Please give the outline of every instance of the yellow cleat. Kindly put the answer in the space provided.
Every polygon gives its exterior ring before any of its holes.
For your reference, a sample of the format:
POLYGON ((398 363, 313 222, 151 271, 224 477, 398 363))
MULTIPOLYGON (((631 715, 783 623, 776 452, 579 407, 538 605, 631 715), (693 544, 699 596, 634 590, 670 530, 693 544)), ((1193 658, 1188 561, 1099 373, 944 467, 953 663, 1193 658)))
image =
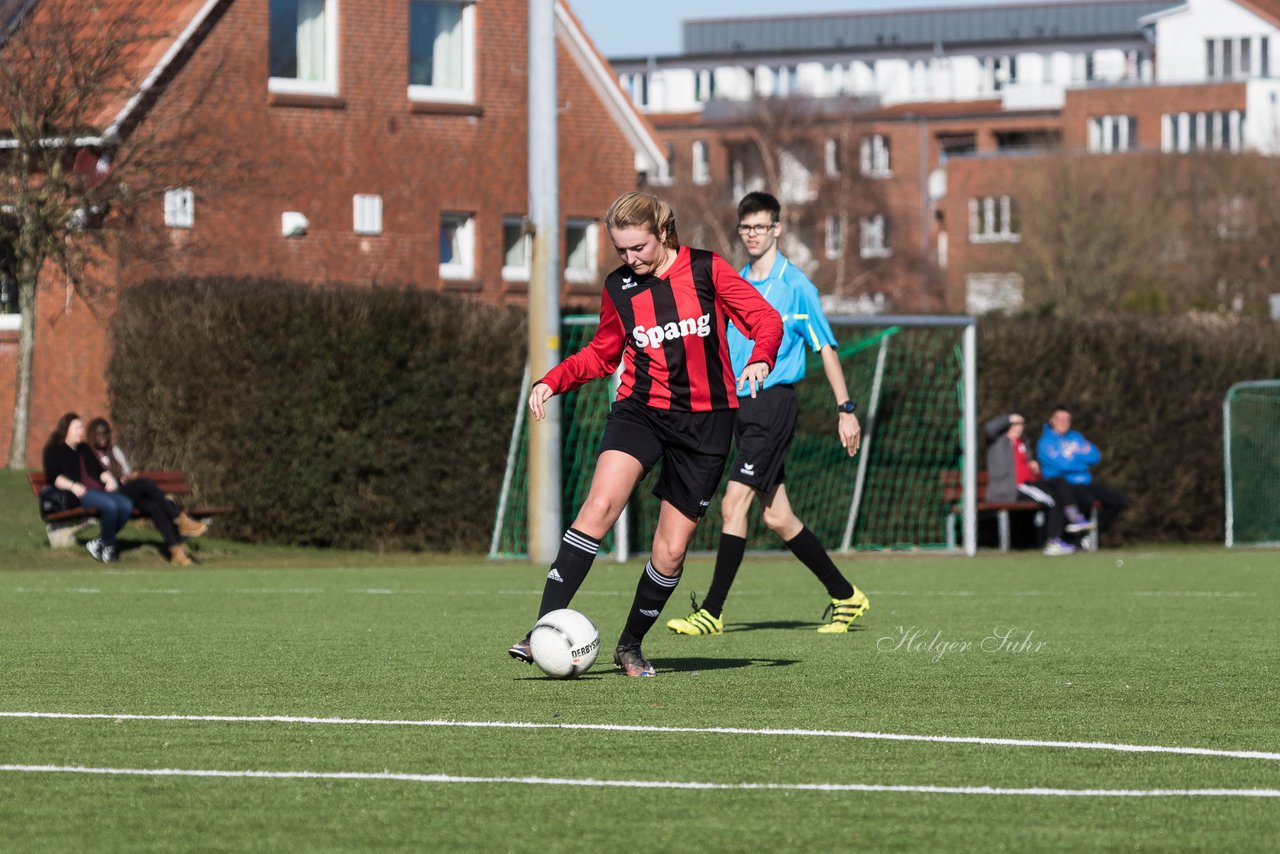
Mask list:
POLYGON ((830 613, 830 622, 818 627, 817 632, 822 633, 847 633, 850 629, 850 625, 869 610, 869 599, 864 593, 855 587, 853 595, 846 599, 840 600, 832 600, 824 613, 824 618, 830 613))
POLYGON ((723 619, 710 614, 706 609, 700 608, 685 618, 675 618, 667 622, 668 629, 678 634, 694 636, 713 635, 723 634, 723 619))

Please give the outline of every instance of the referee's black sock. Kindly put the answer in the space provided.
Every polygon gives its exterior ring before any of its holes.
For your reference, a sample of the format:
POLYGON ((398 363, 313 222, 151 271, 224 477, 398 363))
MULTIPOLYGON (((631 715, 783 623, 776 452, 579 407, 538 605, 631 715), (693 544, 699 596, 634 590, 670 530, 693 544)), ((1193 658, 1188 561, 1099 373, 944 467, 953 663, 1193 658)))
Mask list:
POLYGON ((618 647, 639 643, 657 620, 663 607, 679 583, 680 576, 668 577, 659 573, 649 561, 638 583, 631 610, 628 616, 626 624, 618 642, 618 647))
POLYGON ((718 619, 721 616, 726 598, 733 583, 744 556, 747 541, 745 537, 722 533, 719 542, 711 586, 700 606, 718 619))
POLYGON ((846 599, 853 595, 853 585, 843 576, 812 531, 806 527, 793 538, 785 543, 792 552, 817 578, 825 587, 832 599, 846 599))
POLYGON ((539 618, 551 611, 567 607, 588 574, 599 548, 599 541, 571 527, 565 533, 556 558, 547 574, 539 612, 539 618))

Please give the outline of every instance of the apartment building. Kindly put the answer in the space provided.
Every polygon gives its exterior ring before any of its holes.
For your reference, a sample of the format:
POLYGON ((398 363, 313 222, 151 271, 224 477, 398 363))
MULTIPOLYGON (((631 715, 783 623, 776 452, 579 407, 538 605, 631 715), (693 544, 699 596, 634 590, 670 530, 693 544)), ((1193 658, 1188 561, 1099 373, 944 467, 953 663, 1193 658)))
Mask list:
POLYGON ((851 310, 983 311, 1016 306, 1021 299, 1019 277, 1002 268, 1019 242, 1019 208, 1029 204, 1024 179, 1046 152, 1077 152, 1100 156, 1132 152, 1277 151, 1280 86, 1280 3, 1273 0, 1089 0, 993 6, 685 21, 680 54, 611 58, 620 83, 666 142, 673 193, 684 184, 724 186, 733 194, 766 187, 800 210, 820 203, 826 210, 799 216, 800 229, 786 248, 811 270, 818 285, 851 310), (844 159, 864 179, 844 186, 861 200, 833 205, 822 190, 844 159), (761 127, 769 127, 780 165, 760 164, 761 127))

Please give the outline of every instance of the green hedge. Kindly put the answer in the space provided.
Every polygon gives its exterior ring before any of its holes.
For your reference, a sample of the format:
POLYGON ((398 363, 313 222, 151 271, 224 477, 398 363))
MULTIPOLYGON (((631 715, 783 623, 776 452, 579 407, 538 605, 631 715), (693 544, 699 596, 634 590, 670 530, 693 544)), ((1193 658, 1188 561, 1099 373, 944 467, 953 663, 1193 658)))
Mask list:
POLYGON ((1100 447, 1104 459, 1095 471, 1098 482, 1124 490, 1133 504, 1103 543, 1221 541, 1224 525, 1223 433, 1222 402, 1227 389, 1237 381, 1280 377, 1280 335, 1276 323, 1210 314, 1180 317, 1108 316, 1069 321, 1044 318, 983 318, 978 325, 979 421, 1015 410, 1027 416, 1029 439, 1036 441, 1053 407, 1063 403, 1072 410, 1074 427, 1100 447))
POLYGON ((306 286, 268 279, 157 280, 125 291, 113 320, 109 386, 116 431, 138 464, 159 468, 176 467, 189 471, 201 501, 232 506, 236 511, 218 521, 219 534, 250 541, 372 549, 481 549, 487 546, 525 359, 526 339, 523 314, 433 293, 404 289, 306 286))
MULTIPOLYGON (((374 549, 486 549, 524 364, 526 335, 522 313, 416 290, 302 286, 279 281, 209 279, 153 282, 125 291, 113 323, 114 348, 109 371, 111 406, 119 435, 137 462, 149 467, 178 467, 190 472, 201 500, 233 506, 236 512, 218 521, 220 533, 245 540, 374 549)), ((1222 398, 1231 383, 1280 376, 1280 339, 1275 324, 1210 315, 1156 318, 1118 315, 1076 320, 986 317, 979 322, 979 419, 1014 410, 1027 415, 1033 442, 1055 404, 1071 406, 1077 427, 1103 450, 1098 480, 1126 491, 1133 503, 1106 542, 1219 541, 1223 531, 1222 398)))

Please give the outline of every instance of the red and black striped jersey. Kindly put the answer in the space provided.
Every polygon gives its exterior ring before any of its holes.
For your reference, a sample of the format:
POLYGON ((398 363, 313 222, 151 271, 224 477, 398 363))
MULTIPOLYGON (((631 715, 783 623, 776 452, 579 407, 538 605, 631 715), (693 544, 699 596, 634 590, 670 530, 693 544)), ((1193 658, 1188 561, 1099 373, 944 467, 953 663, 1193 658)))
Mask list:
POLYGON ((781 319, 775 309, 721 257, 712 251, 683 247, 664 276, 637 276, 629 266, 621 266, 606 277, 597 332, 588 345, 562 362, 541 379, 557 394, 569 391, 595 378, 608 376, 623 364, 618 399, 632 397, 656 409, 700 412, 738 408, 736 385, 726 338, 726 324, 729 319, 755 342, 750 362, 762 361, 772 370, 782 335, 781 319))

